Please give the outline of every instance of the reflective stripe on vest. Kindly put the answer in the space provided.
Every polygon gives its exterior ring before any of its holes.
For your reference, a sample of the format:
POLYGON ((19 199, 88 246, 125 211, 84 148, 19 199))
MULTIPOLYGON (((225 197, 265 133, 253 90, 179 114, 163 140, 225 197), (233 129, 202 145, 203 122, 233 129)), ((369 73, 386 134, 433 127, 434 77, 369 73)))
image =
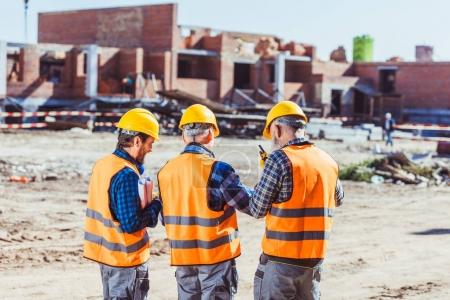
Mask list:
POLYGON ((332 217, 333 215, 334 210, 333 209, 325 208, 313 208, 291 209, 282 209, 274 207, 270 210, 271 215, 278 217, 290 218, 307 217, 332 217))
POLYGON ((95 211, 91 209, 87 208, 86 211, 86 217, 94 219, 100 221, 105 226, 111 228, 113 228, 120 233, 124 233, 123 232, 119 226, 115 226, 117 225, 112 220, 104 218, 101 214, 101 213, 95 211))
POLYGON ((199 240, 171 240, 170 243, 170 248, 187 249, 198 248, 207 249, 211 249, 216 248, 223 245, 228 244, 239 237, 238 231, 237 230, 232 233, 232 234, 218 238, 214 240, 209 241, 199 240))
POLYGON ((178 216, 165 216, 164 219, 165 224, 184 225, 197 225, 205 227, 214 227, 219 225, 229 218, 235 214, 235 210, 231 207, 228 207, 220 217, 214 218, 204 218, 192 216, 188 217, 178 216))
POLYGON ((290 232, 286 232, 272 231, 266 230, 265 234, 268 239, 274 239, 286 241, 292 241, 315 240, 324 240, 329 238, 329 234, 328 232, 320 231, 310 231, 290 232))
POLYGON ((127 233, 123 232, 118 222, 113 219, 109 206, 109 191, 111 179, 120 171, 125 168, 130 168, 139 175, 135 166, 129 162, 112 154, 96 162, 94 167, 90 181, 85 222, 84 249, 83 257, 108 265, 116 267, 128 267, 141 265, 149 259, 149 238, 145 229, 139 230, 133 233, 127 233))
POLYGON ((159 186, 163 207, 165 226, 171 249, 171 264, 176 266, 191 265, 204 265, 213 264, 231 259, 240 255, 240 241, 237 229, 236 214, 234 208, 226 206, 224 211, 216 212, 208 208, 208 183, 215 160, 206 155, 189 153, 183 153, 166 164, 161 170, 158 175, 159 186))
POLYGON ((293 190, 289 200, 282 203, 273 203, 266 218, 266 229, 262 244, 264 253, 276 257, 295 259, 320 259, 324 258, 332 225, 332 218, 335 206, 335 192, 338 170, 336 162, 325 152, 312 145, 288 146, 282 149, 292 164, 293 190))

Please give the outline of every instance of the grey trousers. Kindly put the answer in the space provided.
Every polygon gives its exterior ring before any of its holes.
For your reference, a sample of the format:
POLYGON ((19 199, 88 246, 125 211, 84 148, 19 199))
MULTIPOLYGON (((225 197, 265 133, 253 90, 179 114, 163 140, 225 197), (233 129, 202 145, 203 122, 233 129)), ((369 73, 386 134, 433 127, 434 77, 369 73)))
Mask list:
POLYGON ((319 287, 321 272, 321 266, 314 268, 308 268, 265 260, 261 258, 254 279, 254 300, 286 300, 290 299, 309 300, 320 300, 320 292, 319 287))
POLYGON ((146 262, 145 264, 135 267, 123 268, 107 266, 107 265, 100 264, 100 268, 103 287, 103 296, 104 300, 146 300, 149 287, 148 266, 146 262))
POLYGON ((232 299, 237 290, 238 276, 236 268, 235 259, 229 261, 212 265, 190 266, 178 266, 175 274, 178 288, 178 300, 225 300, 232 299))

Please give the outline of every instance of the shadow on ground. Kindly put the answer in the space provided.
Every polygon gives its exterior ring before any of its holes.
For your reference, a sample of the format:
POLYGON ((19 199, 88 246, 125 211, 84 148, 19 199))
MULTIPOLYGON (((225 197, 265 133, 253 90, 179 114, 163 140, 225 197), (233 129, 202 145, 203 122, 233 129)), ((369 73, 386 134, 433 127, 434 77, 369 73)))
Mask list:
POLYGON ((450 234, 450 229, 440 228, 435 228, 433 229, 426 230, 424 231, 414 232, 411 234, 418 235, 439 235, 450 234))

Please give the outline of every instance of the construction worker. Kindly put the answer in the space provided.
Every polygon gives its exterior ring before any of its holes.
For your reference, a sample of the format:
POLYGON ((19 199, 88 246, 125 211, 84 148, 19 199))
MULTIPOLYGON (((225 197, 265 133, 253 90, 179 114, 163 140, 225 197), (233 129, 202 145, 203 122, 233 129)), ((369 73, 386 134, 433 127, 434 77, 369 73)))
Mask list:
POLYGON ((90 180, 85 225, 84 257, 99 263, 102 278, 104 299, 146 299, 149 288, 148 267, 146 263, 150 255, 150 245, 146 227, 156 227, 162 204, 158 200, 151 201, 151 196, 144 198, 140 196, 142 187, 149 193, 148 189, 152 182, 142 181, 144 159, 147 153, 151 152, 153 143, 158 140, 159 124, 155 117, 150 111, 135 107, 122 116, 117 126, 119 130, 117 146, 115 152, 102 158, 95 163, 90 180))
POLYGON ((231 166, 226 163, 216 160, 211 149, 214 144, 214 140, 219 134, 219 129, 213 112, 203 105, 195 104, 186 109, 181 119, 179 127, 182 131, 182 137, 185 147, 182 153, 168 162, 158 173, 159 190, 163 208, 163 219, 171 250, 171 266, 177 266, 175 275, 178 287, 178 298, 183 300, 188 299, 232 299, 237 290, 237 274, 235 260, 240 254, 240 243, 235 208, 248 214, 248 202, 252 192, 241 184, 239 177, 231 166))
POLYGON ((325 256, 329 236, 332 224, 333 209, 343 202, 343 190, 338 178, 338 165, 329 155, 305 139, 305 126, 308 119, 300 107, 292 101, 281 101, 269 111, 263 133, 264 137, 272 140, 273 152, 268 156, 259 182, 249 203, 250 213, 257 218, 265 217, 266 228, 262 243, 262 253, 254 280, 254 299, 320 299, 319 286, 322 262, 325 256))
POLYGON ((384 136, 386 140, 386 146, 390 146, 392 150, 393 146, 393 142, 392 135, 395 129, 395 119, 392 118, 392 114, 388 112, 388 113, 385 114, 385 119, 383 129, 384 136))

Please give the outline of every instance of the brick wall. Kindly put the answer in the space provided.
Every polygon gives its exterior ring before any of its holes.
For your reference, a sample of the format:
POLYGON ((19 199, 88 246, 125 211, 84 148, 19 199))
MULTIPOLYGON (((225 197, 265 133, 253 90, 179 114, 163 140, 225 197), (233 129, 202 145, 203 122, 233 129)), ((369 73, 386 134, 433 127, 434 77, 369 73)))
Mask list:
POLYGON ((352 69, 354 77, 355 76, 361 77, 364 81, 370 82, 376 89, 378 89, 379 83, 379 75, 378 66, 380 66, 376 64, 360 63, 354 63, 352 69))
POLYGON ((351 64, 345 63, 341 63, 330 61, 313 61, 312 64, 312 73, 315 74, 323 74, 327 76, 342 76, 351 75, 352 67, 351 69, 351 64))
POLYGON ((396 74, 396 93, 401 93, 404 97, 404 108, 450 108, 450 63, 446 62, 424 63, 409 63, 408 62, 395 64, 373 63, 358 63, 354 65, 355 76, 371 79, 377 89, 379 82, 379 74, 378 67, 383 66, 395 66, 398 68, 396 74))
POLYGON ((145 6, 99 9, 43 13, 39 13, 38 43, 45 43, 76 44, 97 44, 101 46, 112 47, 133 48, 142 47, 148 50, 169 50, 173 48, 179 38, 177 23, 177 4, 164 4, 145 6))
POLYGON ((180 34, 177 24, 177 13, 178 9, 176 4, 166 4, 162 5, 145 6, 144 13, 144 28, 142 38, 142 47, 147 50, 158 51, 170 50, 179 44, 180 34))
POLYGON ((176 75, 177 68, 176 64, 177 54, 167 51, 166 52, 154 53, 145 53, 144 58, 143 69, 144 73, 149 72, 154 73, 157 79, 163 80, 162 85, 167 89, 171 89, 175 88, 176 75))
POLYGON ((177 78, 177 87, 182 90, 186 92, 190 93, 199 97, 211 99, 217 99, 218 90, 218 86, 217 81, 213 80, 198 79, 186 78, 177 78))
POLYGON ((49 43, 72 44, 92 44, 96 42, 97 24, 97 10, 87 11, 41 13, 40 12, 38 19, 38 43, 49 43))
POLYGON ((25 83, 31 83, 39 79, 40 55, 38 50, 36 46, 29 46, 20 50, 19 59, 20 68, 21 72, 20 73, 19 80, 25 83))
POLYGON ((143 72, 143 67, 144 57, 142 48, 138 48, 134 49, 121 49, 119 53, 119 74, 120 78, 123 78, 129 74, 135 75, 143 72))
POLYGON ((220 35, 218 35, 213 37, 209 36, 206 36, 202 38, 202 45, 204 49, 214 51, 220 52, 221 51, 222 43, 222 36, 220 35))
POLYGON ((285 82, 308 82, 310 79, 312 72, 312 64, 309 62, 305 62, 291 61, 287 60, 285 63, 285 82))

